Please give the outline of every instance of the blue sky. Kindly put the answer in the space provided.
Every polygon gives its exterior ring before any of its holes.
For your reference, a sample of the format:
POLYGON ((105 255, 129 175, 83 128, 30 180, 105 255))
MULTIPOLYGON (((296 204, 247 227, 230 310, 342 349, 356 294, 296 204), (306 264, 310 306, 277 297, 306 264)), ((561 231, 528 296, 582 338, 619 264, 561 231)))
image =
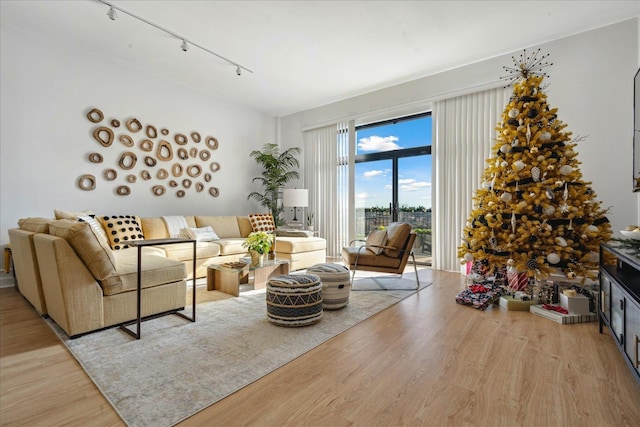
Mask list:
MULTIPOLYGON (((358 130, 357 135, 357 154, 362 154, 416 147, 426 145, 431 145, 432 122, 430 116, 422 118, 358 130)), ((392 167, 391 159, 372 162, 358 163, 355 168, 356 180, 355 188, 356 194, 356 207, 388 206, 391 201, 392 167)), ((399 163, 399 201, 400 205, 431 207, 431 156, 420 156, 415 158, 400 158, 399 163)))

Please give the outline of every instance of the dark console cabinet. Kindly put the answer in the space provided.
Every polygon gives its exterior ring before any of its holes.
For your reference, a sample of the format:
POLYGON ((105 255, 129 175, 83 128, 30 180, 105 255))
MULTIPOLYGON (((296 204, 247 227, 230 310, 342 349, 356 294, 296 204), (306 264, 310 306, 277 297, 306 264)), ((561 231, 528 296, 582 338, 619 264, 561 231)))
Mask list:
POLYGON ((639 342, 640 336, 640 257, 632 250, 611 244, 602 244, 600 250, 600 287, 598 309, 599 325, 600 333, 603 333, 603 326, 607 326, 613 336, 618 347, 637 380, 640 381, 640 346, 639 342))

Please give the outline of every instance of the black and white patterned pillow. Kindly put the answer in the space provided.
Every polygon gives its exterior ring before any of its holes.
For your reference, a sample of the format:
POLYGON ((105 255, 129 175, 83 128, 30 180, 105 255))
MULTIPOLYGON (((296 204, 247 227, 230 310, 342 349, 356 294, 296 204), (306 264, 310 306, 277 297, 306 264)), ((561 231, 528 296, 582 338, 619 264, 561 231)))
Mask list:
POLYGON ((106 232, 111 248, 115 250, 124 249, 130 247, 129 243, 136 240, 144 240, 144 235, 142 230, 140 218, 134 215, 116 215, 112 216, 103 216, 99 218, 106 232))

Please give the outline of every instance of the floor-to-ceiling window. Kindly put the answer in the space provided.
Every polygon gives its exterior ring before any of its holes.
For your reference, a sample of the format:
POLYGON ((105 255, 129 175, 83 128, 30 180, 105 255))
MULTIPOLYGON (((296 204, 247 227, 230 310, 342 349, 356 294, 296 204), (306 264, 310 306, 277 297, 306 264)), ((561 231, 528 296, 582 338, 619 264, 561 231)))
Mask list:
POLYGON ((356 233, 357 238, 364 238, 372 229, 384 226, 393 221, 409 222, 418 235, 414 252, 420 262, 430 263, 431 253, 431 153, 432 120, 430 112, 416 115, 356 127, 356 147, 354 183, 355 187, 356 233))

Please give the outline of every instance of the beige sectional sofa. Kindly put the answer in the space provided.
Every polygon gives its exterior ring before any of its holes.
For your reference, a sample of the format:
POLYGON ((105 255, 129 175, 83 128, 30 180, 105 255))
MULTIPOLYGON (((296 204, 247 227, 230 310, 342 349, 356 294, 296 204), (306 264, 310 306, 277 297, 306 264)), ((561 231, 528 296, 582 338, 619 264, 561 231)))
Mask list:
MULTIPOLYGON (((9 230, 16 276, 20 293, 43 315, 48 315, 71 337, 123 323, 136 318, 137 247, 113 250, 108 238, 109 230, 74 219, 27 218, 19 221, 19 227, 9 230)), ((185 306, 187 280, 193 277, 193 243, 144 247, 142 258, 142 317, 179 310, 185 306)), ((195 277, 206 277, 207 265, 236 261, 247 254, 243 241, 253 230, 248 216, 184 216, 187 226, 195 228, 211 226, 220 239, 210 241, 197 241, 195 277)), ((291 270, 306 268, 326 260, 326 241, 317 237, 288 235, 276 237, 276 258, 289 260, 291 270)), ((135 217, 141 227, 144 240, 170 238, 170 233, 163 217, 135 217)))

